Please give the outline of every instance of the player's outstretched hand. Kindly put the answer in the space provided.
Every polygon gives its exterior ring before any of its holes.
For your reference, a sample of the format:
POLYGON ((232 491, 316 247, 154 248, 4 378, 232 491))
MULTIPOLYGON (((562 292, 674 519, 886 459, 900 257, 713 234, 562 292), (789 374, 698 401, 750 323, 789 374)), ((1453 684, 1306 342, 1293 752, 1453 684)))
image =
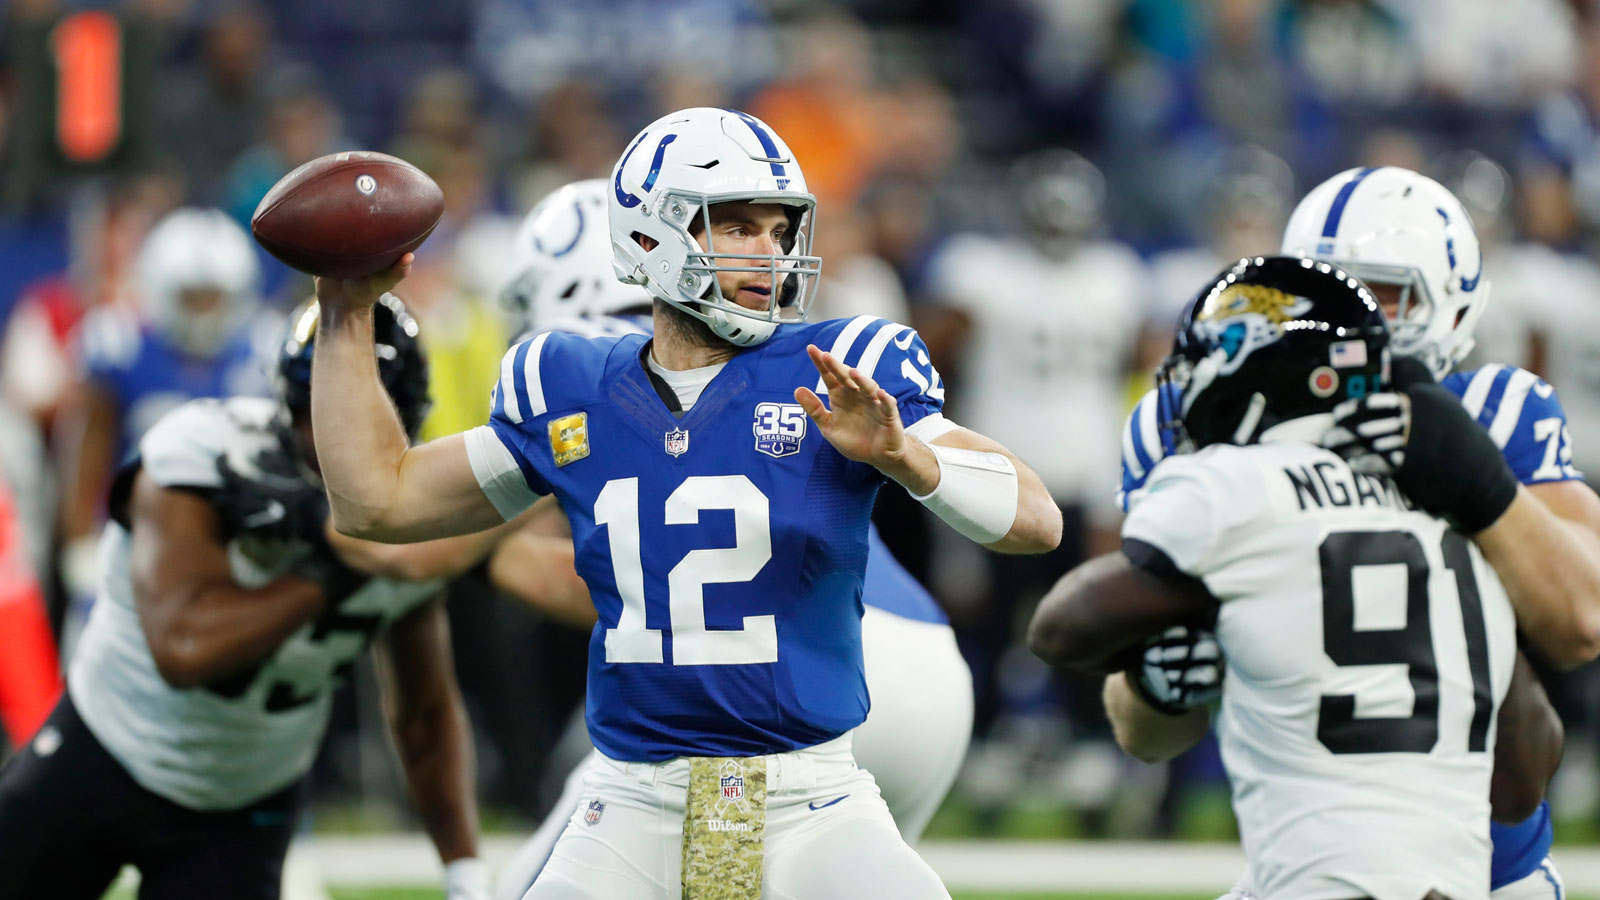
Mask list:
POLYGON ((393 288, 409 274, 415 255, 407 252, 388 269, 377 274, 359 278, 341 279, 318 276, 314 278, 316 297, 326 310, 330 307, 342 310, 352 310, 368 308, 375 304, 379 297, 393 288))
POLYGON ((805 387, 796 388, 794 395, 826 440, 847 458, 882 468, 899 460, 906 452, 907 439, 894 398, 867 375, 845 365, 830 354, 813 345, 807 345, 808 355, 821 375, 829 397, 827 404, 813 391, 805 387))

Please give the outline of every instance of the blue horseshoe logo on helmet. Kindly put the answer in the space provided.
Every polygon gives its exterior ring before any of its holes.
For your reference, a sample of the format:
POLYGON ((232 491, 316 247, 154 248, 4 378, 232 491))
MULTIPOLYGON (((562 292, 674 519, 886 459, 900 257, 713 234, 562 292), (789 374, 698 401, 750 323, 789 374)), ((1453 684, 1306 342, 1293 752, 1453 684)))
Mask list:
MULTIPOLYGON (((624 190, 620 182, 620 177, 632 154, 648 135, 644 132, 631 146, 618 165, 614 179, 614 188, 616 199, 622 207, 630 209, 637 206, 642 202, 640 197, 624 190)), ((641 186, 646 194, 652 189, 662 167, 667 146, 675 141, 677 133, 665 135, 658 144, 652 160, 652 166, 641 186)))
MULTIPOLYGON (((1449 234, 1449 229, 1451 222, 1449 215, 1443 208, 1436 208, 1436 211, 1444 221, 1446 228, 1446 250, 1448 262, 1452 271, 1456 269, 1457 261, 1453 239, 1449 234)), ((1464 293, 1470 293, 1475 290, 1479 283, 1483 274, 1483 261, 1480 247, 1480 261, 1478 273, 1469 280, 1465 276, 1461 276, 1461 287, 1464 293)), ((1467 227, 1471 227, 1470 220, 1467 227)))

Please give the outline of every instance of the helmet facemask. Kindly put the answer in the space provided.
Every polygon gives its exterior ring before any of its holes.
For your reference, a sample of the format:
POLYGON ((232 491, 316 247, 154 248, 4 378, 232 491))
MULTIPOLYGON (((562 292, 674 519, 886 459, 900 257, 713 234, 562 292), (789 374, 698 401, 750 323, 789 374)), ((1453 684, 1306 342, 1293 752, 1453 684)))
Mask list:
POLYGON ((707 324, 717 336, 741 347, 767 340, 778 325, 803 323, 815 296, 822 259, 811 254, 815 200, 785 192, 723 196, 666 191, 659 201, 659 218, 688 248, 675 285, 664 285, 660 298, 707 324), (790 224, 778 246, 782 253, 759 254, 718 251, 713 231, 712 208, 721 203, 782 204, 790 224), (719 278, 720 274, 766 274, 771 294, 766 309, 750 308, 724 295, 719 278), (690 224, 698 225, 698 238, 690 224))

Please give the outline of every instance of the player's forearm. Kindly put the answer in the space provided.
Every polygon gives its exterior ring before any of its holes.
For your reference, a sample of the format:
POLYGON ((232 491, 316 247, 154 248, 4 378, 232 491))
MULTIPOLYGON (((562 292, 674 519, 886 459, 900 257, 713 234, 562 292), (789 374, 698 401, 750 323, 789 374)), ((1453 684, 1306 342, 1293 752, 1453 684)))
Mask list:
POLYGON ((1494 767, 1490 794, 1492 814, 1495 820, 1504 824, 1519 824, 1535 813, 1543 799, 1549 782, 1559 765, 1564 741, 1564 729, 1543 688, 1526 659, 1519 653, 1515 661, 1511 683, 1497 715, 1494 767))
POLYGON ((1600 538, 1576 523, 1562 519, 1531 495, 1527 488, 1520 488, 1516 498, 1495 523, 1473 537, 1504 585, 1515 610, 1520 628, 1553 662, 1562 667, 1575 667, 1600 656, 1600 538))
POLYGON ((64 474, 60 515, 60 532, 67 542, 94 536, 103 495, 114 465, 117 419, 115 403, 105 390, 85 381, 69 393, 60 415, 61 470, 64 474))
POLYGON ((287 575, 260 588, 244 589, 230 582, 196 585, 181 595, 169 596, 157 604, 142 599, 140 586, 135 585, 136 605, 159 675, 176 689, 201 686, 255 665, 273 654, 289 636, 321 613, 325 600, 321 586, 306 579, 287 575))
POLYGON ((379 378, 373 336, 373 314, 371 306, 356 308, 323 302, 312 369, 312 417, 318 460, 327 490, 333 519, 339 531, 357 537, 374 537, 381 534, 387 515, 397 502, 401 462, 408 446, 405 432, 379 378))
POLYGON ((1063 530, 1063 517, 1060 509, 1036 473, 1014 456, 1011 456, 1018 475, 1018 494, 1016 519, 1007 535, 999 541, 984 545, 990 549, 1003 553, 1022 554, 1034 554, 1048 552, 1059 546, 1063 530))
POLYGON ((352 568, 373 576, 412 581, 454 577, 478 565, 515 526, 515 519, 498 527, 470 534, 409 544, 390 544, 350 537, 330 527, 329 542, 341 561, 352 568))
POLYGON ((1005 531, 998 539, 980 541, 986 548, 1005 553, 1027 554, 1047 552, 1060 545, 1063 523, 1061 512, 1037 475, 1027 465, 995 441, 970 430, 959 429, 935 439, 939 454, 951 450, 986 456, 1010 471, 979 465, 964 465, 960 456, 937 456, 934 447, 908 435, 906 457, 895 467, 880 466, 880 470, 904 486, 914 496, 964 534, 977 540, 983 537, 961 527, 956 520, 987 522, 997 518, 1000 524, 986 536, 1005 531), (968 486, 942 485, 946 479, 970 480, 975 477, 984 480, 968 486), (988 508, 997 503, 1009 504, 1003 508, 988 508), (948 494, 942 504, 933 498, 948 494))
POLYGON ((1209 728, 1210 716, 1207 707, 1196 707, 1178 715, 1168 714, 1155 709, 1138 696, 1128 682, 1126 673, 1118 672, 1107 677, 1103 691, 1103 701, 1117 744, 1128 754, 1146 763, 1163 762, 1174 758, 1196 745, 1204 736, 1209 728))
POLYGON ((574 569, 574 553, 571 540, 519 531, 500 543, 490 557, 489 572, 492 583, 501 590, 535 607, 558 621, 580 628, 592 628, 597 618, 587 585, 574 569))
POLYGON ((409 709, 393 715, 392 728, 410 792, 427 830, 443 862, 477 856, 477 811, 475 797, 475 762, 469 726, 460 697, 453 684, 420 708, 409 709))

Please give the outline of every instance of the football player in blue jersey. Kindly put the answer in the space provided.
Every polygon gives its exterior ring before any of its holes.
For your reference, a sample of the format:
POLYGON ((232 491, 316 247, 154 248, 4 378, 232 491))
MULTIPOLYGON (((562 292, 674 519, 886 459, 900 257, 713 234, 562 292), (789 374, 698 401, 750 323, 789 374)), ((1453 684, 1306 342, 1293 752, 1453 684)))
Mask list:
MULTIPOLYGON (((972 679, 942 608, 895 559, 872 526, 868 531, 869 550, 862 584, 862 646, 871 705, 866 721, 851 734, 852 749, 858 764, 872 773, 903 837, 915 845, 955 779, 970 740, 973 714, 972 679)), ((615 280, 605 209, 609 186, 601 178, 567 184, 536 206, 519 230, 516 247, 523 260, 501 297, 524 340, 549 330, 591 336, 649 333, 650 295, 642 288, 615 280)), ((490 572, 496 586, 575 626, 592 629, 597 617, 586 586, 572 571, 573 550, 569 531, 558 507, 548 511, 554 522, 529 521, 518 534, 499 543, 490 559, 490 572)), ((550 816, 499 873, 496 891, 501 900, 519 900, 534 881, 577 806, 584 787, 584 768, 574 768, 550 816)))
MULTIPOLYGON (((1600 501, 1573 466, 1565 416, 1553 388, 1528 371, 1498 364, 1462 373, 1454 368, 1472 350, 1472 333, 1490 291, 1472 222, 1457 199, 1432 179, 1399 167, 1350 169, 1317 186, 1297 207, 1284 234, 1283 251, 1332 261, 1366 281, 1383 304, 1394 330, 1394 350, 1422 363, 1396 366, 1396 390, 1342 405, 1328 445, 1376 471, 1391 472, 1414 503, 1450 517, 1471 534, 1508 589, 1522 630, 1555 664, 1572 667, 1600 653, 1600 501), (1438 442, 1449 440, 1447 410, 1437 409, 1434 377, 1485 430, 1502 453, 1494 459, 1438 451, 1438 442)), ((1525 771, 1496 770, 1496 788, 1520 784, 1519 793, 1541 800, 1530 817, 1517 824, 1493 823, 1492 900, 1555 900, 1563 895, 1559 873, 1548 856, 1552 832, 1542 793, 1559 757, 1559 723, 1543 704, 1527 714, 1525 771)), ((1202 704, 1219 689, 1219 663, 1208 635, 1179 632, 1151 651, 1140 677, 1107 679, 1107 704, 1123 735, 1140 734, 1153 756, 1169 757, 1200 738, 1200 733, 1177 737, 1157 720, 1133 722, 1150 707, 1134 697, 1167 695, 1175 709, 1202 704)), ((1125 509, 1161 458, 1172 453, 1156 426, 1170 400, 1154 390, 1141 399, 1124 427, 1121 497, 1125 509)), ((1342 360, 1328 360, 1332 372, 1342 360)))
POLYGON ((259 310, 257 258, 248 238, 232 218, 216 209, 181 208, 161 219, 146 237, 135 263, 136 312, 120 306, 104 306, 89 312, 78 331, 82 373, 66 402, 67 456, 62 462, 62 574, 75 608, 66 623, 65 643, 71 643, 92 600, 96 581, 95 549, 103 514, 101 503, 114 468, 157 419, 192 398, 268 394, 268 364, 279 319, 259 310))
POLYGON ((417 540, 492 527, 553 492, 571 525, 577 563, 600 617, 591 636, 586 714, 597 755, 587 768, 583 798, 528 898, 668 898, 689 895, 862 898, 948 897, 935 875, 901 838, 869 774, 855 767, 848 736, 868 711, 861 647, 861 594, 869 516, 878 487, 893 479, 967 537, 997 550, 1043 552, 1058 544, 1062 519, 1036 475, 997 444, 942 417, 943 386, 914 330, 870 317, 804 324, 821 260, 809 255, 814 200, 788 147, 763 122, 736 111, 697 107, 663 116, 634 138, 612 172, 608 214, 616 274, 652 294, 654 335, 592 339, 546 332, 506 354, 489 425, 410 449, 374 377, 368 307, 405 274, 408 259, 372 279, 318 282, 326 329, 314 365, 313 418, 335 523, 345 533, 390 541, 417 540))

